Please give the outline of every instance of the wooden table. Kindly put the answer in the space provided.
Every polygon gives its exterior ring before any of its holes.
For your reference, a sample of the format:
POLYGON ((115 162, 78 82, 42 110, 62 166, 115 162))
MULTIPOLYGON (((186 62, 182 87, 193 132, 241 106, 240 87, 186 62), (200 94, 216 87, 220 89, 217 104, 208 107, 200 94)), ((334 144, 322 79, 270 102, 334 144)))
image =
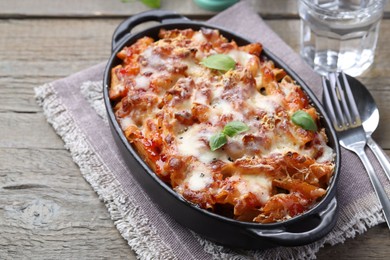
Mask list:
MULTIPOLYGON (((20 1, 2 0, 0 4, 0 204, 0 259, 98 259, 102 258, 117 259, 135 259, 135 255, 115 227, 105 207, 90 186, 83 178, 60 139, 46 121, 41 108, 35 102, 33 88, 40 85, 66 76, 106 60, 110 55, 111 36, 115 28, 126 16, 149 9, 138 2, 124 3, 119 0, 52 0, 20 1)), ((370 71, 360 78, 368 87, 378 103, 382 120, 374 137, 390 155, 390 110, 388 106, 390 99, 390 13, 388 8, 382 23, 375 64, 370 71)), ((372 228, 365 233, 336 246, 327 246, 318 253, 318 259, 339 259, 352 258, 357 259, 386 258, 390 257, 390 233, 387 226, 383 224, 372 228)), ((267 22, 293 49, 298 50, 300 25, 295 1, 277 0, 252 1, 253 5, 267 22)), ((163 9, 171 9, 195 19, 209 19, 214 13, 202 10, 189 0, 161 0, 163 9)))

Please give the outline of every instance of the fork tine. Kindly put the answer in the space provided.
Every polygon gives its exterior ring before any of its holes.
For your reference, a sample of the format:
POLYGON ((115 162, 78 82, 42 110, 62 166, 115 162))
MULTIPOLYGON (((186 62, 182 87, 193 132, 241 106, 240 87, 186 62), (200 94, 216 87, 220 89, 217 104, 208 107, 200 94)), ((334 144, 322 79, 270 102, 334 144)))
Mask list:
POLYGON ((352 111, 351 124, 354 125, 359 125, 361 124, 361 120, 359 112, 354 98, 348 81, 345 74, 343 72, 341 73, 343 80, 344 86, 346 94, 347 94, 348 100, 349 105, 352 111))
POLYGON ((342 110, 340 104, 340 98, 338 94, 340 93, 337 88, 337 83, 336 81, 337 77, 337 73, 330 73, 328 76, 330 84, 330 99, 333 100, 333 107, 334 105, 336 111, 335 116, 338 130, 339 129, 344 129, 346 126, 345 118, 342 110))
MULTIPOLYGON (((336 83, 336 87, 339 94, 339 99, 341 102, 344 113, 344 119, 346 119, 346 122, 347 126, 353 125, 354 121, 351 116, 350 110, 348 106, 348 103, 345 97, 344 91, 339 79, 338 75, 335 73, 334 75, 336 83)), ((348 85, 348 82, 347 83, 348 85)))
POLYGON ((325 104, 328 110, 328 113, 333 124, 336 129, 338 128, 337 118, 336 117, 333 104, 331 99, 330 96, 329 86, 328 86, 326 77, 324 76, 322 76, 322 81, 324 97, 325 104))

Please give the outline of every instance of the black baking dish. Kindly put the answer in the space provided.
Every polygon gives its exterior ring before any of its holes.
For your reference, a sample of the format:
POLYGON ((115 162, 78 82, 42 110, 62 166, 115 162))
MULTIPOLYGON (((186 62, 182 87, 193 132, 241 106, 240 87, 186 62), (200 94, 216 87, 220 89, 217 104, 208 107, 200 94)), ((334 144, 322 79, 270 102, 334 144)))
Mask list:
POLYGON ((191 21, 180 15, 167 11, 155 10, 138 14, 126 20, 118 26, 113 36, 112 47, 112 54, 104 73, 104 100, 108 114, 109 122, 114 138, 124 159, 132 173, 143 188, 154 201, 160 205, 162 209, 173 217, 176 221, 207 238, 218 243, 234 247, 256 249, 263 249, 278 246, 301 246, 316 241, 325 235, 332 229, 336 222, 338 209, 336 197, 336 188, 340 165, 340 150, 334 130, 320 103, 304 82, 288 67, 278 58, 265 49, 262 54, 275 62, 276 66, 283 68, 303 89, 309 96, 313 104, 322 116, 321 120, 329 138, 329 144, 334 150, 336 154, 335 160, 336 166, 335 173, 329 186, 326 196, 314 207, 303 214, 282 222, 265 224, 242 222, 209 212, 193 205, 184 199, 156 176, 128 142, 115 118, 109 98, 108 93, 111 81, 110 76, 111 69, 122 62, 115 55, 124 47, 132 44, 141 37, 148 36, 158 39, 158 33, 161 28, 170 29, 182 29, 191 28, 197 31, 203 27, 218 29, 228 40, 234 39, 240 45, 248 44, 250 41, 225 29, 198 22, 191 21), (158 24, 136 33, 132 33, 133 28, 138 25, 150 21, 160 22, 158 24))

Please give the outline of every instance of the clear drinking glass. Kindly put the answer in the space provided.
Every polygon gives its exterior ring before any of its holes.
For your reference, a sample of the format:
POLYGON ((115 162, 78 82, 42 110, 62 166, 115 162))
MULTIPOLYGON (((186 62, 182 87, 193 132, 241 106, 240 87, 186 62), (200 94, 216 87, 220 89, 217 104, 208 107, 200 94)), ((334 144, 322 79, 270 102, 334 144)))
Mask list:
POLYGON ((299 12, 301 19, 301 54, 306 61, 318 72, 322 74, 342 70, 352 76, 357 76, 362 74, 373 63, 380 25, 386 0, 299 0, 299 12))

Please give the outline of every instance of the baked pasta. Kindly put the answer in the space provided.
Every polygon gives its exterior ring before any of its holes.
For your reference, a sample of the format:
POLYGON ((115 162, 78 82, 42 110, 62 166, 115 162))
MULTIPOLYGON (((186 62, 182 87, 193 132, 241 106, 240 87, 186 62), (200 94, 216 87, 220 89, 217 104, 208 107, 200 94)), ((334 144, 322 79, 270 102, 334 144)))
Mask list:
POLYGON ((311 208, 325 195, 334 170, 334 152, 327 144, 327 136, 320 124, 318 111, 312 106, 308 97, 297 83, 290 78, 283 69, 277 68, 272 61, 262 56, 262 44, 256 43, 240 46, 224 37, 216 30, 204 28, 198 31, 189 29, 160 30, 158 41, 148 37, 139 38, 133 45, 124 48, 116 55, 123 62, 112 69, 109 96, 112 102, 116 118, 127 139, 155 173, 185 199, 199 207, 241 221, 267 223, 283 221, 300 214, 311 208))

